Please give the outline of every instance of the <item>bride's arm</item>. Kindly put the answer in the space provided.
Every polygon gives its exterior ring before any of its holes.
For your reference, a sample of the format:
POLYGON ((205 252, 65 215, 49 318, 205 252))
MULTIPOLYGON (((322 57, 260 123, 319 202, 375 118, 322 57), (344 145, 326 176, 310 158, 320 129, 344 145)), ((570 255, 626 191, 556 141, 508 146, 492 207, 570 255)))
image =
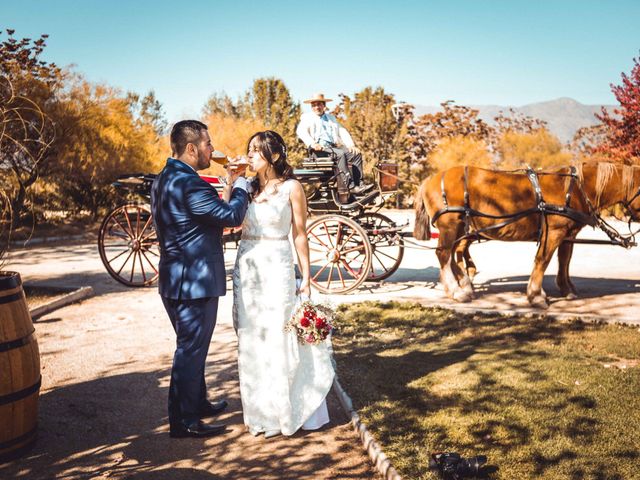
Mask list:
POLYGON ((298 181, 292 181, 292 187, 290 193, 290 199, 292 207, 292 233, 295 247, 298 259, 298 263, 302 276, 302 282, 298 293, 309 296, 311 292, 310 287, 310 265, 308 240, 306 231, 307 213, 306 197, 303 189, 301 185, 298 181))

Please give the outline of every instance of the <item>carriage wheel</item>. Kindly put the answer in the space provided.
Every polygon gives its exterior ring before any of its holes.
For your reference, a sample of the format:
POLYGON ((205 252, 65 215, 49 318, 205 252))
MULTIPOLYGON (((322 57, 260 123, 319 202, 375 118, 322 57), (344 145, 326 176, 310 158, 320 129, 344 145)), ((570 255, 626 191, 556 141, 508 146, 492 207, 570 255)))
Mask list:
POLYGON ((355 218, 355 221, 359 223, 367 233, 372 249, 372 263, 370 272, 366 279, 372 281, 379 281, 387 278, 397 271, 404 255, 404 241, 397 231, 385 232, 385 229, 393 228, 397 225, 389 218, 384 215, 377 213, 363 213, 355 218))
POLYGON ((100 228, 98 242, 100 257, 109 274, 117 281, 127 286, 136 287, 148 286, 155 282, 158 276, 159 249, 157 237, 150 210, 147 206, 128 204, 114 209, 106 216, 100 228))
POLYGON ((371 267, 371 247, 365 231, 354 221, 346 217, 326 215, 315 219, 307 228, 307 233, 309 241, 311 272, 311 283, 315 288, 324 293, 346 293, 352 291, 364 282, 371 267))

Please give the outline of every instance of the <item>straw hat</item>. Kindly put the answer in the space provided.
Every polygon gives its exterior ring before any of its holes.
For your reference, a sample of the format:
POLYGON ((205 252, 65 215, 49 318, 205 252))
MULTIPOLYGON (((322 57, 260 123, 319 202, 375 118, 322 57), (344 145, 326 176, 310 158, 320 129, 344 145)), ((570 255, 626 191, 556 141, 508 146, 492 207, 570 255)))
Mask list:
POLYGON ((303 103, 305 103, 309 104, 315 102, 322 102, 326 103, 332 101, 332 99, 326 98, 325 97, 323 93, 317 93, 311 98, 306 100, 305 99, 303 103))

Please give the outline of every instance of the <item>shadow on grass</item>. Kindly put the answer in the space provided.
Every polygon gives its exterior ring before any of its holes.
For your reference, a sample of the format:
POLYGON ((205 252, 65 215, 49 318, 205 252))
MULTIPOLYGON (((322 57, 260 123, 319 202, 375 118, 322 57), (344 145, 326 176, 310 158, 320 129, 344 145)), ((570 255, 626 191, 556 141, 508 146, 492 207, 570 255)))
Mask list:
MULTIPOLYGON (((536 478, 560 478, 558 474, 579 478, 580 472, 600 478, 615 478, 621 462, 615 456, 624 451, 629 457, 627 467, 640 457, 637 450, 630 448, 632 433, 623 437, 619 446, 607 444, 598 457, 599 442, 617 442, 605 413, 597 412, 606 392, 592 388, 576 393, 577 386, 565 380, 575 373, 565 370, 574 361, 579 372, 586 362, 575 352, 561 350, 566 337, 579 334, 582 330, 604 328, 580 323, 561 323, 542 318, 528 319, 500 316, 474 316, 398 304, 368 303, 350 306, 345 315, 344 324, 335 341, 336 358, 341 381, 352 396, 355 405, 383 445, 391 446, 391 457, 401 473, 409 478, 425 476, 427 451, 456 450, 464 455, 489 454, 491 463, 500 464, 503 459, 514 467, 503 478, 527 478, 535 472, 536 478)), ((614 423, 624 423, 624 417, 614 423)))

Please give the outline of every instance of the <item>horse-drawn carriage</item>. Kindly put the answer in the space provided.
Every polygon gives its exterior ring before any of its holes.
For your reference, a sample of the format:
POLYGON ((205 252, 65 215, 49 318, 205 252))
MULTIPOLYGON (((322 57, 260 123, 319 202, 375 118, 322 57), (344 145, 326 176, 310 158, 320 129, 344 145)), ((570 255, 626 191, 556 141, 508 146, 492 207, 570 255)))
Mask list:
MULTIPOLYGON (((120 176, 113 184, 117 189, 128 193, 128 201, 110 211, 104 219, 99 230, 98 243, 99 254, 108 273, 118 282, 131 287, 139 287, 151 285, 157 280, 158 273, 157 268, 160 253, 155 228, 153 223, 149 204, 151 188, 156 174, 129 174, 120 176), (143 204, 131 196, 144 199, 143 204)), ((237 242, 240 237, 241 228, 225 228, 222 239, 226 242, 237 242)), ((200 175, 203 179, 212 185, 221 197, 223 185, 219 177, 214 176, 200 175)))
MULTIPOLYGON (((578 232, 587 224, 604 231, 611 239, 605 243, 628 247, 635 245, 635 231, 623 236, 604 221, 599 212, 616 204, 624 205, 631 221, 640 221, 640 167, 596 163, 544 172, 529 169, 510 172, 504 172, 466 167, 457 167, 425 180, 418 193, 415 236, 419 241, 439 237, 436 253, 440 262, 442 282, 448 295, 461 302, 473 299, 473 265, 468 249, 472 242, 492 239, 512 241, 537 241, 539 246, 527 292, 531 304, 542 307, 547 305, 546 296, 541 286, 542 277, 554 252, 558 251, 559 269, 556 282, 563 297, 576 297, 576 291, 569 277, 569 265, 574 243, 603 243, 576 239, 578 232), (430 233, 430 224, 438 228, 438 233, 430 233)), ((340 202, 337 186, 338 170, 331 158, 306 158, 295 176, 305 185, 310 216, 307 231, 310 246, 311 284, 323 293, 348 293, 367 280, 378 281, 391 276, 399 267, 406 246, 428 248, 418 244, 405 245, 403 227, 379 212, 386 200, 398 190, 397 166, 392 163, 380 163, 375 166, 376 188, 340 202)), ((101 257, 111 277, 129 286, 151 285, 157 277, 158 245, 148 205, 130 203, 111 210, 100 228, 99 247, 101 257)), ((121 177, 115 185, 149 197, 153 174, 121 177)), ((241 235, 238 229, 225 230, 225 240, 237 241, 241 235)), ((221 190, 221 183, 217 177, 203 177, 208 181, 221 190)))
MULTIPOLYGON (((379 212, 389 197, 398 191, 397 165, 386 162, 375 165, 376 187, 357 195, 350 195, 346 201, 340 201, 337 186, 338 170, 331 158, 310 158, 304 159, 302 168, 294 170, 296 175, 306 189, 310 217, 307 232, 309 237, 312 284, 317 290, 327 293, 346 293, 353 290, 366 280, 378 281, 387 278, 397 270, 404 254, 404 242, 400 232, 402 228, 379 212)), ((159 256, 158 242, 148 203, 152 183, 156 175, 149 174, 122 175, 114 184, 116 188, 143 197, 147 202, 128 202, 115 208, 107 214, 100 228, 98 242, 100 256, 109 274, 117 281, 131 287, 149 286, 156 281, 159 256)), ((226 229, 223 238, 224 242, 237 242, 241 235, 240 229, 226 229)), ((202 176, 221 196, 222 184, 218 176, 202 176)))

